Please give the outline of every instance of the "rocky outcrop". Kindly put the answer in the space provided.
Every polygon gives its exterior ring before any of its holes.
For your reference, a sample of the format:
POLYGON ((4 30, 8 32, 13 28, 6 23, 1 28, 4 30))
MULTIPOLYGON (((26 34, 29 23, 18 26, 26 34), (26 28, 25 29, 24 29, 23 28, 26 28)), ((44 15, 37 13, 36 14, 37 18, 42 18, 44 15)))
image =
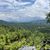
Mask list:
POLYGON ((20 50, 36 50, 35 46, 24 46, 20 48, 18 49, 20 50))

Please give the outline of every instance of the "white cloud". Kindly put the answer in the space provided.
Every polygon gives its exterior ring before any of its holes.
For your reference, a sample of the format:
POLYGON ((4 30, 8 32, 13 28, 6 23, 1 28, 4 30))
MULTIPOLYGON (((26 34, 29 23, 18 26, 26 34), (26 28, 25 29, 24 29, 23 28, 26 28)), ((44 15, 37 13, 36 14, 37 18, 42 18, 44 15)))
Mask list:
MULTIPOLYGON (((5 13, 5 12, 0 12, 0 19, 2 19, 2 20, 9 20, 10 18, 11 20, 15 20, 17 19, 20 20, 19 18, 21 18, 21 17, 35 17, 35 16, 38 16, 44 19, 46 17, 45 15, 46 15, 47 12, 50 11, 50 7, 49 7, 49 0, 36 0, 36 2, 30 6, 23 6, 27 4, 30 4, 30 2, 25 2, 24 4, 23 2, 16 2, 15 0, 11 0, 9 1, 9 0, 5 0, 5 1, 8 1, 9 3, 11 3, 11 4, 6 3, 11 7, 8 7, 8 10, 10 8, 10 9, 13 9, 12 12, 10 12, 8 13, 8 12, 5 13), (15 7, 14 7, 15 4, 15 7), (12 4, 13 3, 13 4, 12 4), (13 11, 14 10, 14 11, 13 11)), ((2 4, 0 4, 1 6, 2 4)), ((5 3, 4 3, 5 4, 5 3)))

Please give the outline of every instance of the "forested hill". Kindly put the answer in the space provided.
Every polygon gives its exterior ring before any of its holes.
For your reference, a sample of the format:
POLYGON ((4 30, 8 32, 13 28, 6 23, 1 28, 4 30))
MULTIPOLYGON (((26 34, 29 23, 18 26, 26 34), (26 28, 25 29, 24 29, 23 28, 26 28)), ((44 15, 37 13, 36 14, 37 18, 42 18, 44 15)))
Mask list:
POLYGON ((23 24, 21 23, 25 24, 23 23, 28 24, 30 24, 28 23, 33 24, 42 24, 46 23, 46 20, 35 20, 28 22, 10 22, 2 20, 0 20, 0 24, 8 24, 6 25, 10 24, 8 25, 15 24, 20 24, 18 23, 23 24))
POLYGON ((9 22, 2 20, 0 20, 0 25, 3 25, 1 24, 5 25, 14 24, 13 22, 9 22))

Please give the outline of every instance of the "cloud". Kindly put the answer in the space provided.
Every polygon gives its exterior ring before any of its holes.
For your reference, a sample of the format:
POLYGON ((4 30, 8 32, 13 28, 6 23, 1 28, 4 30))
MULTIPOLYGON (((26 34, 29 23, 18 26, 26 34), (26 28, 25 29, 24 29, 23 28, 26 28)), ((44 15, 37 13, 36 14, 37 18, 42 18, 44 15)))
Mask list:
POLYGON ((22 8, 26 6, 31 5, 32 4, 32 2, 35 2, 35 0, 34 0, 31 2, 31 0, 28 0, 28 3, 27 0, 26 0, 26 2, 23 2, 23 0, 19 0, 18 2, 17 0, 0 0, 0 9, 3 9, 3 12, 5 10, 5 11, 9 11, 10 10, 11 11, 12 10, 13 11, 15 9, 18 10, 19 8, 21 9, 22 8), (20 7, 22 7, 20 8, 20 7), (20 2, 21 1, 21 2, 20 2), (30 1, 30 2, 29 2, 30 1), (5 9, 6 9, 6 10, 5 9))
MULTIPOLYGON (((23 17, 25 18, 25 17, 28 17, 28 18, 31 17, 32 20, 32 17, 40 17, 42 18, 45 19, 46 16, 46 13, 50 11, 50 7, 49 7, 49 0, 36 0, 35 2, 34 0, 29 1, 29 0, 24 0, 24 1, 23 0, 19 0, 19 1, 16 0, 16 1, 15 0, 5 0, 3 1, 3 0, 0 0, 0 7, 1 9, 0 9, 0 20, 2 19, 2 20, 8 20, 9 21, 11 20, 11 21, 14 21, 15 20, 16 21, 17 20, 17 21, 20 21, 20 18, 22 18, 23 21, 23 17), (4 3, 2 4, 2 3, 4 3), (33 1, 33 2, 32 1, 33 1)), ((26 20, 26 19, 25 19, 26 20)))

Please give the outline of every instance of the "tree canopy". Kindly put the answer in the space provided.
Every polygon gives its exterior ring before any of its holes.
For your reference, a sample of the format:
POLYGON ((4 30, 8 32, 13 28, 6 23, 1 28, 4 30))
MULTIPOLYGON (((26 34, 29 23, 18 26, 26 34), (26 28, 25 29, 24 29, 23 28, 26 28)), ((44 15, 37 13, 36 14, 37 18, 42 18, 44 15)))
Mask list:
POLYGON ((50 11, 47 15, 47 22, 50 23, 50 11))

